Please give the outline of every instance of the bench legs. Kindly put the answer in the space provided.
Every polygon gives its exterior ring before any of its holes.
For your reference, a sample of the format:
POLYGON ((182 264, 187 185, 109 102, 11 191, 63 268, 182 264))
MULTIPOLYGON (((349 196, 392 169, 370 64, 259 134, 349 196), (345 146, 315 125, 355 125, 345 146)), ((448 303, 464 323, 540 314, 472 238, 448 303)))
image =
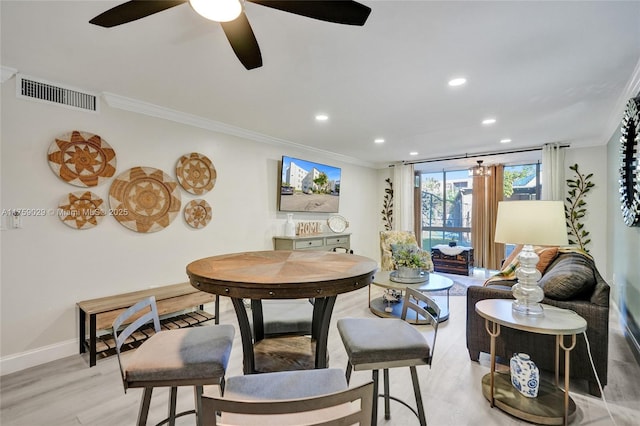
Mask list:
POLYGON ((84 338, 85 340, 86 332, 86 314, 83 309, 79 309, 79 353, 81 354, 85 353, 84 338))
MULTIPOLYGON (((90 335, 89 348, 89 355, 90 367, 95 366, 97 357, 96 348, 97 339, 96 332, 96 314, 89 314, 89 331, 90 335)), ((79 309, 79 353, 82 354, 86 352, 85 344, 86 330, 86 314, 83 309, 79 309)))

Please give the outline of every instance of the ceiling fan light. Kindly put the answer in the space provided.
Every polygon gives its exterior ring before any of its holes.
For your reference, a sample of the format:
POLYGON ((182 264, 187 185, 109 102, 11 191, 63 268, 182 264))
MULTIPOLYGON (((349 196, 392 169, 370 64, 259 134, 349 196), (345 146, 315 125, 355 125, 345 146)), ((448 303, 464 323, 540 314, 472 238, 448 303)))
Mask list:
POLYGON ((219 22, 227 22, 235 20, 239 16, 242 11, 242 5, 240 0, 189 0, 191 7, 200 15, 207 19, 219 22))

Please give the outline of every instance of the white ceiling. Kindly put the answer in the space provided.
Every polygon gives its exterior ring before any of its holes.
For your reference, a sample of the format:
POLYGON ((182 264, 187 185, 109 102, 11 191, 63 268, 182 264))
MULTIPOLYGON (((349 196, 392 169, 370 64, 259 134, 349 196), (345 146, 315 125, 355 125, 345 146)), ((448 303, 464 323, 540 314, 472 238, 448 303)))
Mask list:
POLYGON ((549 142, 564 142, 574 147, 604 145, 619 122, 624 104, 637 88, 640 53, 640 1, 487 2, 389 1, 361 1, 373 9, 364 28, 321 22, 246 2, 245 10, 261 48, 264 66, 247 72, 235 57, 219 24, 201 18, 186 4, 125 25, 107 29, 88 24, 88 20, 122 1, 1 1, 1 65, 28 75, 98 93, 109 92, 234 126, 279 141, 289 142, 347 157, 347 161, 380 167, 395 162, 534 147, 549 142), (463 75, 469 80, 465 87, 447 87, 448 79, 463 75), (329 114, 329 122, 317 123, 313 117, 320 111, 329 114), (481 120, 492 115, 498 122, 491 127, 481 126, 481 120), (498 140, 509 137, 514 141, 504 146, 498 140), (387 140, 382 145, 372 143, 378 136, 387 140), (409 157, 409 151, 418 151, 417 157, 409 157))

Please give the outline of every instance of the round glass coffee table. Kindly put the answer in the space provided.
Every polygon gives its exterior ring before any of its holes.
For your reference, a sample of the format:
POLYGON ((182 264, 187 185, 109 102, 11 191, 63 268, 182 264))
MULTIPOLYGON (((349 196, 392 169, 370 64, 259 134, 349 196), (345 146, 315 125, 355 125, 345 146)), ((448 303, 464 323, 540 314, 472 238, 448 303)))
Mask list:
MULTIPOLYGON (((389 290, 395 290, 401 294, 408 287, 424 293, 446 290, 446 296, 430 296, 436 303, 440 309, 440 322, 446 321, 449 317, 449 291, 453 285, 453 280, 441 275, 432 272, 428 274, 428 280, 417 283, 404 283, 393 281, 389 278, 392 271, 379 271, 375 273, 372 284, 389 290)), ((381 317, 396 317, 400 318, 402 310, 402 296, 396 301, 387 300, 383 297, 378 297, 371 300, 371 289, 369 295, 369 307, 372 313, 381 317)), ((408 322, 415 324, 427 324, 426 320, 419 318, 416 320, 407 319, 408 322)))

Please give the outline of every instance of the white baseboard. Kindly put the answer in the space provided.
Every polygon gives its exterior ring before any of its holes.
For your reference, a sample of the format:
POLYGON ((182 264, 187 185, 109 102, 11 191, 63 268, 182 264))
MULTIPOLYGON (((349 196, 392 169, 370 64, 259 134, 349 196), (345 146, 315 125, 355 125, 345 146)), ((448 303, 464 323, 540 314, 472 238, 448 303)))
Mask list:
POLYGON ((5 375, 19 371, 42 364, 73 355, 78 354, 78 350, 79 344, 77 339, 70 340, 19 353, 0 358, 0 375, 5 375))

